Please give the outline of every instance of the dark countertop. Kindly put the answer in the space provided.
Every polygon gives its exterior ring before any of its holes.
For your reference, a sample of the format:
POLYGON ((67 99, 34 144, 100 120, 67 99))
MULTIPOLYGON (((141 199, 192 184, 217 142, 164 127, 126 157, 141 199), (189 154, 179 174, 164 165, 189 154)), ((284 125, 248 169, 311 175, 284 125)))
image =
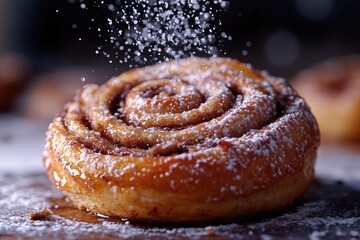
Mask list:
POLYGON ((220 224, 216 223, 193 226, 162 226, 143 223, 138 224, 125 221, 108 219, 75 209, 70 203, 66 202, 62 194, 51 185, 44 173, 0 174, 0 238, 10 239, 14 237, 44 239, 54 238, 59 239, 129 239, 220 239, 356 239, 360 239, 360 175, 357 174, 360 169, 359 153, 346 154, 338 149, 328 148, 322 148, 319 155, 318 172, 317 177, 304 198, 299 200, 290 208, 276 214, 236 223, 220 224), (54 213, 43 220, 29 220, 28 215, 43 208, 50 208, 54 213), (328 152, 330 157, 324 162, 328 152))
MULTIPOLYGON (((216 224, 196 226, 160 226, 143 223, 138 224, 125 221, 108 219, 75 209, 62 196, 49 182, 44 173, 39 174, 15 175, 2 175, 0 179, 0 238, 10 239, 14 237, 44 239, 82 239, 86 238, 93 239, 145 239, 226 239, 351 239, 358 239, 360 235, 360 190, 344 182, 327 178, 317 178, 314 182, 305 198, 298 201, 293 207, 273 215, 242 222, 225 224, 216 224), (45 207, 50 209, 55 213, 43 220, 31 220, 27 217, 35 211, 45 207)), ((360 184, 360 182, 353 182, 353 184, 360 184)))

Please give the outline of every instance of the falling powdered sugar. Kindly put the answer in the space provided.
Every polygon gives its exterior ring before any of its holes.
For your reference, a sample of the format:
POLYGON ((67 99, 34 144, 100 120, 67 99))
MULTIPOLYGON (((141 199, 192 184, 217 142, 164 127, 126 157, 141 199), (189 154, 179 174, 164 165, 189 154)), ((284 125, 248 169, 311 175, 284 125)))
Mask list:
POLYGON ((121 63, 128 63, 135 62, 139 64, 167 61, 173 59, 178 59, 195 55, 219 56, 222 52, 221 48, 224 42, 233 38, 226 33, 221 31, 221 24, 220 15, 229 7, 229 0, 162 0, 158 1, 148 0, 139 0, 135 1, 125 0, 116 0, 110 3, 103 1, 93 1, 79 0, 80 8, 86 11, 93 8, 100 13, 104 12, 104 14, 99 14, 103 19, 91 18, 92 24, 96 24, 106 19, 106 27, 100 26, 92 26, 91 30, 95 31, 99 38, 105 44, 99 46, 95 51, 96 54, 101 54, 108 58, 110 63, 116 62, 121 63), (106 47, 109 43, 112 47, 110 50, 106 47))

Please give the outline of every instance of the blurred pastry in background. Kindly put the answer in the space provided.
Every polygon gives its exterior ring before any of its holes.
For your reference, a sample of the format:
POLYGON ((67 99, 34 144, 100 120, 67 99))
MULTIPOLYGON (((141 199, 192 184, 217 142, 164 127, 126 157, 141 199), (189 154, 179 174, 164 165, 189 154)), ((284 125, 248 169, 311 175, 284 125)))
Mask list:
POLYGON ((31 75, 31 68, 26 58, 21 55, 14 53, 6 54, 0 56, 0 112, 9 112, 13 108, 15 103, 21 92, 25 87, 31 75))
POLYGON ((300 73, 294 77, 292 82, 296 90, 306 99, 318 121, 322 138, 325 142, 354 143, 360 143, 360 55, 352 55, 331 59, 316 65, 300 73))
POLYGON ((77 89, 86 84, 91 83, 98 83, 101 78, 98 74, 91 74, 91 76, 84 77, 85 70, 81 69, 77 69, 73 70, 62 70, 43 74, 38 77, 27 90, 22 104, 22 112, 24 116, 33 120, 44 121, 49 121, 61 110, 65 103, 69 102, 73 97, 77 89))

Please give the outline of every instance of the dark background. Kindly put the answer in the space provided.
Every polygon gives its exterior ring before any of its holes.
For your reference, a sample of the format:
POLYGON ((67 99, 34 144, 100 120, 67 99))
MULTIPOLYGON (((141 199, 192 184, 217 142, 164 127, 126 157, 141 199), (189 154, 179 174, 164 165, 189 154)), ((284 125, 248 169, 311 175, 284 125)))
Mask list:
MULTIPOLYGON (((281 0, 271 1, 249 0, 231 0, 229 9, 221 15, 223 24, 222 29, 233 37, 232 41, 226 42, 224 48, 227 55, 253 64, 256 68, 268 70, 271 74, 289 78, 301 70, 317 62, 333 57, 354 53, 360 53, 360 0, 281 0)), ((66 0, 2 0, 3 16, 5 21, 3 31, 0 35, 0 53, 12 51, 23 53, 30 59, 36 71, 46 71, 62 66, 81 65, 93 70, 108 69, 109 75, 115 75, 128 68, 128 65, 110 64, 104 56, 95 54, 95 50, 99 45, 104 44, 90 28, 106 24, 106 10, 90 8, 86 11, 80 8, 80 3, 66 0), (13 7, 5 10, 6 2, 13 7), (96 23, 91 22, 91 18, 96 18, 96 23)), ((115 1, 105 1, 110 3, 115 1)))

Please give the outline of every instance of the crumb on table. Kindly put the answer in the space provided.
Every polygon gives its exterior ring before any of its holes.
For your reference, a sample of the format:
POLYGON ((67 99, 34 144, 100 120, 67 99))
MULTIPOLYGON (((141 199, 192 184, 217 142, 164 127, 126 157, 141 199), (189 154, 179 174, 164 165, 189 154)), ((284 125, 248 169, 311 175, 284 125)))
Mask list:
POLYGON ((31 220, 41 220, 39 221, 47 219, 52 213, 49 209, 45 208, 42 209, 38 211, 36 211, 28 215, 28 218, 31 220))

